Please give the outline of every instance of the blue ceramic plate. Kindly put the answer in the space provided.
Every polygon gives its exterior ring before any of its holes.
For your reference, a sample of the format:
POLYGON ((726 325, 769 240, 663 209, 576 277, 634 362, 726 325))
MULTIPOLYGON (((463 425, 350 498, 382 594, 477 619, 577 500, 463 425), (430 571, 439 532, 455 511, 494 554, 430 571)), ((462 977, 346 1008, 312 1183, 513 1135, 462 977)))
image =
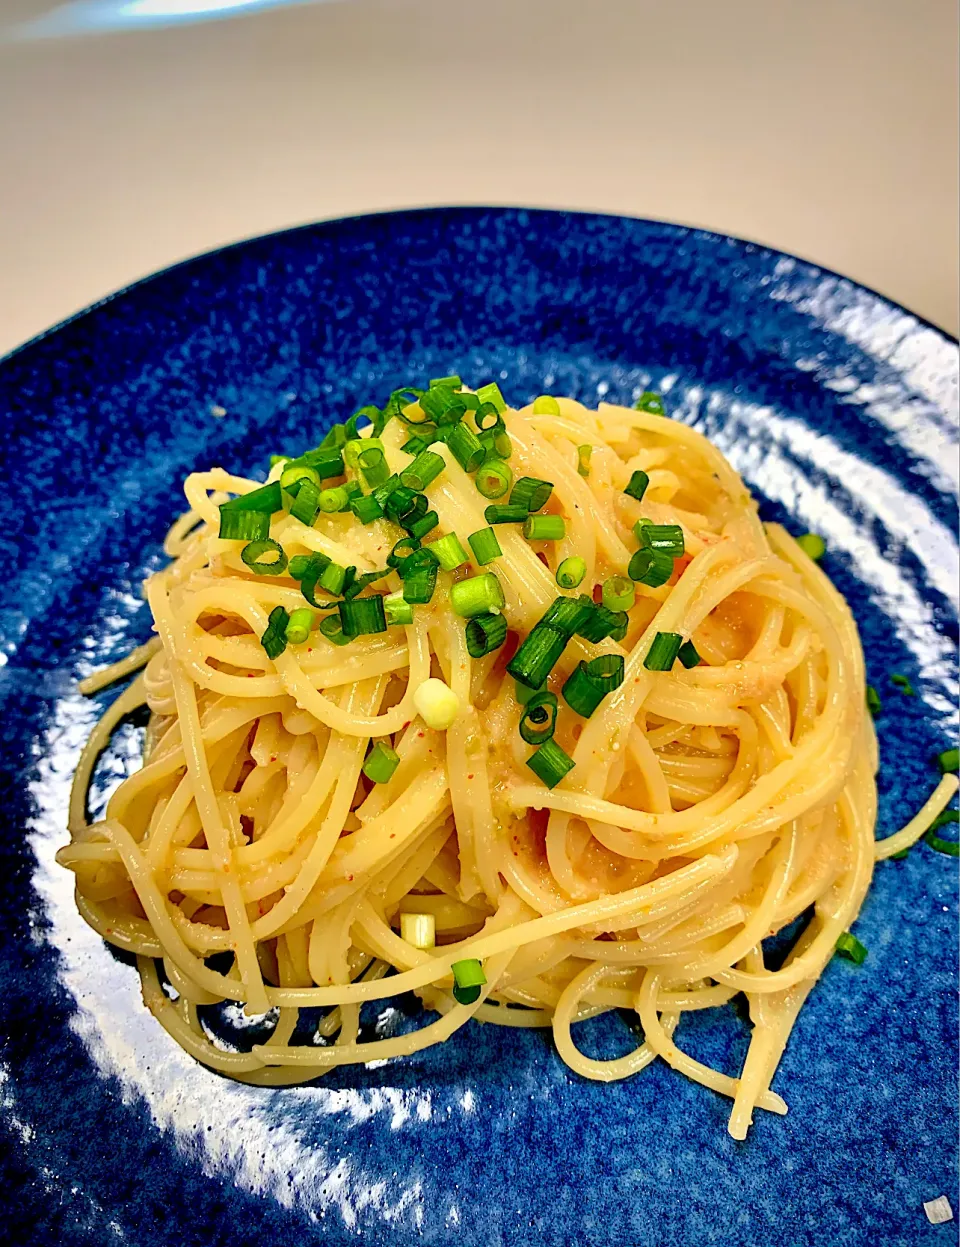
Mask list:
MULTIPOLYGON (((672 413, 713 437, 761 498, 764 515, 827 537, 826 569, 849 599, 860 624, 871 679, 883 696, 880 830, 889 832, 917 808, 937 780, 932 755, 955 742, 957 346, 935 329, 851 282, 760 246, 668 225, 600 216, 506 210, 436 210, 340 221, 251 241, 181 265, 104 302, 1 363, 0 583, 2 792, 0 796, 0 1090, 5 1241, 99 1247, 390 1244, 617 1246, 724 1243, 724 1247, 886 1246, 955 1242, 955 1226, 929 1226, 921 1203, 956 1190, 956 860, 919 845, 905 861, 881 863, 856 931, 871 950, 864 967, 834 961, 804 1009, 774 1084, 791 1106, 787 1118, 760 1114, 746 1144, 726 1136, 727 1102, 657 1063, 634 1080, 608 1086, 579 1080, 561 1064, 545 1034, 475 1026, 449 1044, 403 1061, 338 1071, 312 1087, 274 1091, 231 1084, 192 1062, 142 1008, 135 969, 116 957, 76 916, 69 877, 52 859, 64 833, 68 785, 80 746, 108 696, 85 702, 74 681, 146 638, 150 624, 138 584, 161 560, 161 535, 182 505, 181 478, 198 464, 262 471, 268 452, 297 449, 347 413, 403 383, 456 371, 474 383, 494 378, 518 406, 542 391, 629 403, 646 387, 664 391, 672 413), (905 697, 888 680, 893 671, 909 676, 917 696, 905 697)), ((692 1054, 735 1074, 746 1050, 747 1029, 734 1012, 687 1016, 680 1031, 692 1054)), ((137 762, 141 727, 128 725, 97 769, 98 802, 137 762)), ((611 1057, 633 1043, 616 1014, 585 1025, 586 1050, 611 1057)), ((414 1005, 404 998, 365 1020, 367 1034, 416 1024, 414 1005)))

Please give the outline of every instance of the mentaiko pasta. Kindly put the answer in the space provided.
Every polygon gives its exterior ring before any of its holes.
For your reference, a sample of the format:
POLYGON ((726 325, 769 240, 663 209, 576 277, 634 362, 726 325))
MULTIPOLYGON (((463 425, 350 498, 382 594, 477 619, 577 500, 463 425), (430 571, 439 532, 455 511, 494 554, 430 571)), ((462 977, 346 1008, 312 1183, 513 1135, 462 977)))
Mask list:
POLYGON ((875 845, 877 755, 856 628, 846 602, 785 529, 761 522, 747 489, 717 449, 646 394, 638 410, 549 398, 512 412, 492 385, 472 394, 453 377, 365 411, 374 427, 337 426, 318 450, 273 465, 266 486, 216 468, 187 477, 188 510, 165 542, 172 561, 145 585, 158 636, 86 688, 141 670, 96 728, 79 765, 70 810, 71 842, 57 858, 74 872, 82 916, 110 942, 137 955, 145 1002, 166 1030, 202 1063, 247 1082, 275 1085, 311 1080, 334 1066, 402 1056, 447 1039, 467 1023, 552 1028, 559 1056, 581 1076, 606 1082, 635 1074, 657 1058, 733 1100, 729 1132, 744 1138, 755 1108, 787 1112, 770 1085, 799 1009, 861 907, 875 862, 917 840, 957 787, 951 775, 903 832, 875 845), (753 1031, 744 1067, 735 1077, 697 1063, 679 1046, 684 1012, 724 1006, 745 992, 753 1031), (95 761, 122 717, 145 702, 151 711, 143 767, 112 794, 103 822, 87 824, 86 794, 95 761), (251 1015, 277 1010, 273 1035, 248 1053, 228 1050, 209 1035, 197 1010, 220 1001, 241 1001, 251 1015), (412 989, 437 1016, 409 1035, 358 1042, 360 1006, 412 989), (576 1023, 615 1008, 635 1012, 645 1038, 626 1057, 589 1059, 575 1045, 576 1023), (779 970, 765 967, 763 941, 813 906, 813 915, 779 970), (300 1008, 330 1006, 310 1039, 291 1043, 300 1008))

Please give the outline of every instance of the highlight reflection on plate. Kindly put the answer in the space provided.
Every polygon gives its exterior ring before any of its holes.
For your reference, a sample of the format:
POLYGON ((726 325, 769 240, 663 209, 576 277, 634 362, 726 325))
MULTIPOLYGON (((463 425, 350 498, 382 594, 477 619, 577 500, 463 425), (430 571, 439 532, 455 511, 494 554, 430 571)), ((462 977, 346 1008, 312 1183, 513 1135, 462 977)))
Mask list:
MULTIPOLYGON (((150 623, 138 587, 180 502, 179 481, 197 463, 253 468, 367 400, 413 378, 457 371, 472 381, 493 377, 517 404, 544 390, 628 402, 650 385, 717 443, 763 500, 763 515, 826 536, 826 569, 854 606, 872 681, 883 689, 881 831, 908 817, 933 785, 930 756, 956 738, 957 459, 956 346, 934 329, 852 283, 762 248, 676 227, 611 218, 504 210, 439 210, 342 221, 253 241, 188 263, 123 293, 0 363, 0 409, 5 415, 1 501, 0 668, 0 842, 5 868, 0 879, 0 1156, 13 1226, 39 1244, 323 1243, 596 1244, 914 1244, 927 1229, 922 1202, 955 1191, 956 868, 926 847, 880 867, 857 930, 871 950, 864 968, 833 963, 808 1002, 774 1085, 791 1106, 788 1117, 759 1120, 745 1146, 725 1136, 725 1104, 658 1065, 620 1085, 585 1084, 562 1067, 544 1035, 474 1027, 451 1043, 413 1058, 336 1071, 311 1087, 272 1090, 236 1085, 194 1064, 142 1008, 136 973, 84 925, 75 911, 70 876, 52 861, 64 834, 69 779, 82 743, 109 694, 87 702, 74 681, 145 638, 150 623), (919 695, 906 700, 885 683, 892 670, 908 674, 919 695)), ((734 1016, 683 1021, 692 1054, 736 1072, 747 1034, 734 1016)), ((97 768, 98 801, 138 764, 139 728, 127 725, 97 768)), ((610 1057, 627 1046, 622 1023, 613 1015, 585 1026, 587 1050, 610 1057)), ((409 999, 367 1016, 368 1034, 417 1024, 409 999)))

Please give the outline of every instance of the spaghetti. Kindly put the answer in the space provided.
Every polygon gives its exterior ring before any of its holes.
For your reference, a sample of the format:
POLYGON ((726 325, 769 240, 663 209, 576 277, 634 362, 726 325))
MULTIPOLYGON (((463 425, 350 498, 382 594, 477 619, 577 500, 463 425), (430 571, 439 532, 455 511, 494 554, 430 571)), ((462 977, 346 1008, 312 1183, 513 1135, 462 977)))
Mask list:
POLYGON ((916 840, 957 789, 950 775, 904 832, 874 846, 876 751, 857 630, 843 598, 785 529, 758 521, 756 505, 730 464, 697 432, 664 416, 653 395, 636 410, 550 398, 519 411, 505 410, 494 385, 471 395, 453 378, 395 396, 363 435, 356 422, 299 460, 275 463, 266 487, 216 468, 186 478, 189 512, 174 525, 164 546, 172 561, 146 584, 157 636, 120 665, 85 682, 87 692, 143 667, 92 734, 78 767, 70 808, 71 842, 57 858, 74 872, 81 914, 108 941, 137 955, 145 1002, 166 1030, 200 1062, 246 1082, 275 1086, 312 1079, 337 1065, 403 1056, 447 1039, 467 1023, 552 1028, 559 1056, 579 1075, 604 1082, 631 1076, 658 1058, 732 1100, 729 1133, 743 1139, 756 1108, 787 1112, 770 1084, 801 1005, 861 907, 875 862, 916 840), (725 1006, 745 992, 753 1029, 745 1066, 736 1079, 693 1060, 676 1042, 684 1013, 725 1006), (114 791, 102 822, 88 824, 85 797, 95 762, 121 717, 145 702, 151 712, 143 768, 114 791), (576 1023, 616 1008, 635 1012, 645 1038, 630 1054, 608 1061, 584 1056, 574 1041, 576 1023), (410 1034, 359 1042, 360 1007, 412 989, 438 1017, 410 1034), (248 1052, 227 1051, 202 1025, 203 1006, 240 1001, 249 1015, 275 1010, 271 1037, 248 1052), (813 915, 779 969, 766 968, 762 942, 812 907, 813 915), (329 1007, 308 1040, 291 1042, 302 1007, 329 1007))

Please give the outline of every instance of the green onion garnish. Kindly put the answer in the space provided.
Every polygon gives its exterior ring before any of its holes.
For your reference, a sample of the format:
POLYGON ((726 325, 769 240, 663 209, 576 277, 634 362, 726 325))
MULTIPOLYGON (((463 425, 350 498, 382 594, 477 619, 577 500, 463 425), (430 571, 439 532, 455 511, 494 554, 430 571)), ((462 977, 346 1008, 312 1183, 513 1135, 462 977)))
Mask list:
POLYGON ((899 674, 892 674, 889 681, 902 692, 906 696, 915 696, 916 694, 911 682, 907 676, 899 674))
POLYGON ((387 628, 382 596, 372 595, 368 597, 351 599, 340 602, 338 607, 341 627, 344 636, 352 639, 358 636, 385 632, 387 628))
POLYGON ((285 651, 287 643, 286 630, 289 619, 288 613, 283 606, 277 606, 270 613, 268 620, 268 625, 261 639, 262 646, 269 658, 275 659, 285 651))
POLYGON ((453 387, 442 384, 434 386, 420 396, 419 405, 428 418, 438 424, 442 422, 452 423, 462 418, 465 408, 460 396, 453 387))
POLYGON ((484 509, 484 516, 488 524, 494 525, 505 523, 521 523, 525 522, 529 513, 525 507, 506 504, 491 504, 484 509))
POLYGON ((554 397, 546 395, 541 395, 534 400, 533 407, 533 415, 549 415, 560 416, 561 410, 558 401, 554 397))
POLYGON ((612 612, 601 604, 595 604, 588 598, 582 598, 587 604, 588 609, 583 621, 577 628, 577 635, 586 640, 597 643, 608 637, 620 641, 626 634, 629 623, 629 618, 626 612, 612 612))
POLYGON ((301 592, 307 601, 314 607, 321 608, 323 604, 316 601, 315 594, 316 589, 320 583, 321 576, 331 564, 329 557, 318 552, 308 556, 295 556, 290 565, 291 575, 300 581, 301 592))
POLYGON ((380 486, 373 490, 371 495, 385 511, 387 501, 394 491, 400 487, 400 480, 398 474, 393 474, 380 486))
POLYGON ((345 485, 341 485, 325 489, 319 494, 319 502, 320 510, 328 514, 338 513, 348 510, 352 495, 345 485))
POLYGON ((461 389, 463 383, 461 377, 455 373, 451 375, 439 378, 434 378, 429 381, 429 388, 442 387, 455 390, 461 389))
POLYGON ((386 560, 388 567, 399 568, 412 553, 421 548, 421 543, 416 537, 406 536, 397 541, 386 560))
POLYGON ((837 954, 859 965, 867 959, 868 949, 850 932, 844 932, 837 939, 835 949, 837 954))
POLYGON ((648 474, 640 470, 633 472, 628 483, 623 492, 629 496, 639 501, 642 500, 649 483, 649 479, 648 474))
POLYGON ((866 685, 866 704, 871 715, 875 718, 881 713, 882 707, 882 703, 878 693, 874 686, 866 685))
POLYGON ((368 488, 374 488, 384 483, 390 475, 383 449, 377 446, 362 448, 358 456, 358 468, 368 488))
POLYGON ((692 640, 688 640, 680 648, 677 655, 684 668, 691 669, 699 665, 702 660, 692 640))
POLYGON ((245 546, 241 552, 241 557, 246 566, 257 575, 281 575, 286 569, 288 560, 282 546, 276 541, 270 538, 251 542, 245 546), (264 558, 263 555, 273 555, 269 558, 264 558))
POLYGON ((528 513, 533 513, 541 510, 551 496, 553 488, 553 483, 548 481, 530 477, 521 477, 515 482, 509 498, 509 504, 514 507, 523 506, 528 513))
POLYGON ((452 963, 451 969, 454 977, 453 995, 458 1002, 465 1005, 474 1003, 480 996, 482 987, 487 981, 480 961, 476 959, 466 959, 452 963))
POLYGON ((636 593, 632 580, 622 576, 616 575, 605 581, 602 587, 602 603, 609 611, 629 611, 634 605, 636 593))
POLYGON ((594 603, 585 595, 578 595, 577 599, 563 596, 555 598, 539 622, 564 634, 568 639, 575 634, 589 617, 594 608, 594 603))
POLYGON ((401 450, 415 457, 428 448, 433 443, 434 438, 429 438, 425 435, 413 435, 401 446, 401 450))
POLYGON ((349 585, 344 587, 343 592, 344 597, 349 599, 356 597, 371 584, 382 579, 390 574, 390 567, 356 576, 349 585))
POLYGON ((589 444, 583 444, 577 447, 578 461, 577 469, 579 474, 583 477, 588 477, 590 473, 590 463, 593 447, 589 444))
POLYGON ((960 767, 960 749, 954 747, 938 754, 937 760, 941 773, 945 774, 950 773, 957 772, 960 767))
POLYGON ((622 656, 606 654, 599 656, 588 663, 581 661, 561 689, 562 696, 575 712, 586 718, 592 715, 604 697, 623 683, 625 664, 622 656))
POLYGON ((686 552, 683 531, 681 525, 656 525, 645 519, 641 519, 634 527, 634 532, 641 547, 666 553, 674 558, 681 557, 686 552))
POLYGON ((941 812, 930 826, 924 837, 925 841, 932 849, 947 855, 957 857, 960 853, 960 846, 957 841, 943 839, 935 833, 942 827, 960 822, 960 815, 956 809, 950 809, 941 812))
POLYGON ((476 395, 481 404, 492 404, 498 414, 502 415, 506 409, 506 404, 498 385, 493 382, 480 387, 476 391, 476 395))
POLYGON ((537 692, 531 694, 519 721, 519 732, 525 742, 532 745, 540 745, 551 739, 555 732, 558 713, 558 700, 556 695, 550 692, 537 692))
POLYGON ((369 421, 375 432, 382 416, 380 409, 372 405, 365 405, 352 415, 345 424, 344 431, 347 442, 358 439, 360 421, 365 420, 369 421))
POLYGON ((368 524, 383 517, 383 509, 373 494, 351 499, 350 509, 359 521, 363 524, 368 524))
POLYGON ((291 578, 298 581, 306 574, 311 563, 311 556, 303 555, 297 555, 289 560, 288 573, 291 578))
POLYGON ((554 740, 550 739, 543 744, 531 755, 526 764, 548 788, 553 789, 576 764, 554 740))
POLYGON ((386 621, 389 626, 399 626, 408 625, 413 622, 414 615, 413 606, 404 600, 403 591, 396 591, 385 596, 383 600, 386 621))
MULTIPOLYGON (((475 482, 478 492, 485 498, 496 499, 504 496, 509 488, 513 478, 510 468, 501 459, 493 458, 483 463, 476 473, 475 482)), ((528 513, 524 507, 524 516, 528 513)))
POLYGON ((343 592, 348 580, 348 573, 355 572, 355 568, 347 568, 329 561, 327 565, 320 573, 318 583, 331 594, 335 595, 343 592))
POLYGON ((502 645, 507 636, 507 621, 502 613, 484 613, 468 619, 465 631, 467 650, 472 658, 482 658, 502 645))
POLYGON ((405 526, 410 534, 417 539, 421 539, 439 525, 439 517, 437 511, 431 510, 412 522, 408 522, 404 516, 405 526))
POLYGON ((239 512, 249 512, 268 516, 268 532, 261 535, 267 536, 269 531, 269 516, 283 508, 281 485, 276 481, 221 504, 219 508, 221 523, 220 537, 224 536, 223 529, 225 515, 229 517, 239 512))
POLYGON ((315 612, 308 608, 298 608, 291 612, 285 628, 285 635, 288 643, 296 645, 304 643, 308 638, 316 620, 315 612))
POLYGON ((380 740, 373 748, 361 768, 365 776, 373 782, 380 784, 389 782, 397 768, 400 760, 398 753, 390 746, 380 740))
POLYGON ((672 632, 658 632, 644 660, 645 668, 652 671, 669 671, 673 666, 683 642, 683 638, 680 634, 672 632))
POLYGON ((312 526, 320 509, 319 501, 321 492, 320 487, 308 479, 303 479, 290 509, 291 515, 307 526, 312 526))
POLYGON ((658 393, 651 391, 644 391, 634 405, 634 409, 640 411, 662 416, 666 414, 665 406, 662 398, 658 393))
POLYGON ((423 549, 414 552, 401 564, 398 570, 403 582, 403 596, 405 601, 412 604, 426 604, 431 601, 435 590, 439 567, 436 557, 430 550, 423 549))
POLYGON ((476 434, 466 423, 460 422, 452 428, 446 440, 447 445, 459 464, 466 472, 471 473, 477 470, 482 465, 485 453, 484 448, 476 434))
MULTIPOLYGON (((320 480, 328 479, 342 475, 344 471, 344 462, 342 453, 340 448, 344 443, 340 441, 339 445, 322 446, 300 456, 300 460, 315 471, 320 480)), ((334 426, 340 429, 343 433, 343 426, 334 426)))
POLYGON ((365 438, 358 437, 346 442, 342 450, 344 464, 356 470, 359 466, 359 459, 361 452, 365 449, 378 449, 383 452, 383 444, 381 440, 375 437, 365 438))
POLYGON ((405 469, 401 472, 400 477, 402 484, 418 492, 424 490, 445 469, 445 462, 443 458, 434 452, 428 450, 420 453, 414 461, 405 469))
POLYGON ((468 556, 456 534, 449 534, 426 546, 434 554, 443 570, 451 571, 469 561, 468 556))
POLYGON ((482 566, 487 564, 502 555, 502 550, 493 528, 487 527, 469 535, 468 540, 476 562, 482 566))
POLYGON ((819 535, 812 533, 806 533, 796 538, 797 545, 814 561, 819 561, 825 553, 826 549, 825 543, 819 535))
POLYGON ((465 618, 470 618, 487 613, 495 613, 503 608, 505 603, 500 582, 493 573, 483 573, 451 585, 450 592, 451 605, 456 614, 465 618))
POLYGON ((529 540, 547 540, 551 541, 562 540, 565 535, 565 522, 562 516, 551 514, 549 515, 529 515, 524 524, 523 535, 529 540))
MULTIPOLYGON (((402 523, 409 514, 412 520, 418 518, 427 510, 427 504, 425 496, 419 495, 408 486, 400 484, 393 488, 383 504, 386 515, 395 522, 402 523), (424 497, 422 508, 415 514, 411 514, 414 510, 416 497, 424 497)), ((373 496, 377 496, 376 490, 373 496)))
POLYGON ((516 681, 514 683, 515 698, 518 704, 522 706, 527 704, 531 698, 544 689, 541 688, 533 689, 520 682, 516 681))
POLYGON ((507 671, 516 680, 538 690, 544 683, 563 652, 569 639, 569 635, 541 622, 537 624, 521 644, 517 652, 507 665, 507 671))
POLYGON ((252 539, 261 540, 268 538, 271 524, 271 513, 266 511, 236 510, 227 510, 228 503, 220 506, 220 516, 219 537, 223 539, 248 541, 252 539))
POLYGON ((580 556, 573 556, 565 559, 559 564, 556 574, 556 580, 559 587, 566 589, 577 588, 582 582, 586 573, 586 563, 580 556))
POLYGON ((339 614, 332 614, 322 620, 318 630, 332 645, 343 646, 349 643, 352 638, 344 633, 342 628, 339 614))
POLYGON ((673 572, 674 560, 670 554, 664 551, 641 547, 631 558, 628 568, 628 575, 631 580, 656 588, 668 582, 673 572))
POLYGON ((333 450, 337 452, 341 449, 347 440, 345 426, 341 423, 335 423, 330 429, 320 444, 320 450, 333 450))
POLYGON ((318 486, 321 478, 315 469, 302 462, 293 461, 283 472, 280 478, 281 489, 291 493, 296 492, 291 487, 304 480, 308 480, 318 486))

